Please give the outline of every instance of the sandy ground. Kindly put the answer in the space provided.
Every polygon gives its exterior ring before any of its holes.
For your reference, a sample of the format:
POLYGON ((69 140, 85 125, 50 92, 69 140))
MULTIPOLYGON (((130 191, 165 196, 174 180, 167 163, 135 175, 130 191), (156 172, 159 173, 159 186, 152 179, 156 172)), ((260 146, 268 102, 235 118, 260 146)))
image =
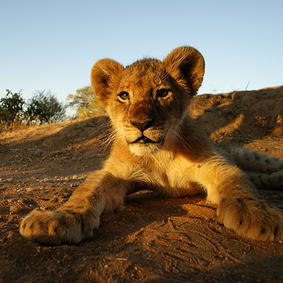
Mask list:
MULTIPOLYGON (((27 241, 19 233, 19 222, 28 212, 36 208, 43 210, 55 209, 65 202, 90 171, 100 168, 109 151, 107 137, 110 131, 107 117, 100 117, 87 120, 5 130, 0 131, 0 282, 283 282, 283 249, 282 242, 260 242, 248 240, 239 237, 219 224, 215 215, 216 207, 205 201, 204 197, 169 199, 148 191, 130 196, 127 200, 125 210, 116 213, 103 215, 101 221, 101 227, 96 231, 94 236, 77 245, 66 245, 55 247, 47 247, 27 241)), ((190 109, 191 116, 200 122, 212 140, 219 143, 233 143, 283 159, 283 87, 244 92, 235 92, 226 94, 197 96, 190 109)), ((263 191, 262 195, 268 200, 283 209, 283 191, 263 191)))

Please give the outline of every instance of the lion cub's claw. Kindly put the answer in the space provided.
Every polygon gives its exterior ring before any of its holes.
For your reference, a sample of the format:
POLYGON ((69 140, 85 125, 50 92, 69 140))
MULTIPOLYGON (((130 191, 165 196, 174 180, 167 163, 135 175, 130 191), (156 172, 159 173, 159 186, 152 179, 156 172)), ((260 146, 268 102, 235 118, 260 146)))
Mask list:
POLYGON ((218 208, 217 213, 219 217, 219 221, 223 223, 225 227, 233 230, 239 235, 243 237, 255 240, 266 241, 276 241, 283 240, 283 217, 282 213, 278 209, 267 204, 264 200, 243 198, 244 199, 238 198, 230 199, 226 198, 228 199, 223 199, 218 208))
POLYGON ((43 211, 35 210, 25 217, 21 223, 20 228, 20 233, 25 237, 32 241, 47 245, 60 245, 64 243, 75 244, 80 242, 83 238, 82 231, 82 220, 78 217, 73 214, 59 211, 43 211))

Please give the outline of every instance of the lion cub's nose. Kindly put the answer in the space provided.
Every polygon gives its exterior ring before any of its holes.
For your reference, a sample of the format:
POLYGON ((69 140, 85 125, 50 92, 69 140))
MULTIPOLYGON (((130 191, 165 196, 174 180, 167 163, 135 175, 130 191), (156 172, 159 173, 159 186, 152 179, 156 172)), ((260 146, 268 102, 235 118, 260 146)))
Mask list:
POLYGON ((154 119, 147 119, 149 120, 141 121, 137 121, 131 120, 131 124, 137 128, 141 131, 143 132, 144 131, 149 128, 153 126, 154 122, 154 119))

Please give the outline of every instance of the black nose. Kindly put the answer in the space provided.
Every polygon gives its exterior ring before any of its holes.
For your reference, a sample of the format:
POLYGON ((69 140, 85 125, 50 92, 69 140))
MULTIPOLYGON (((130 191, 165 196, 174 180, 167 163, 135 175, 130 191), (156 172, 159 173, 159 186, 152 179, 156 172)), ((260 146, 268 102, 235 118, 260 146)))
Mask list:
POLYGON ((153 126, 154 122, 154 120, 152 119, 147 119, 149 120, 141 121, 137 121, 131 120, 131 124, 137 128, 141 131, 143 132, 144 131, 149 128, 153 126))

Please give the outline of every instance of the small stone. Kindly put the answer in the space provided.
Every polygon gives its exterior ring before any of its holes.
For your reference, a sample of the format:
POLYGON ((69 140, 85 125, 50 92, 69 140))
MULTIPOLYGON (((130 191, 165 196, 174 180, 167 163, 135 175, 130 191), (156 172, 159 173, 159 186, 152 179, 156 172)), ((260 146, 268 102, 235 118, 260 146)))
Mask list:
POLYGON ((21 210, 19 207, 15 206, 10 206, 10 214, 15 214, 20 212, 21 210))
POLYGON ((66 254, 63 256, 63 260, 66 260, 69 256, 70 255, 66 254))
POLYGON ((122 204, 119 204, 117 207, 116 211, 119 212, 124 212, 122 211, 126 210, 126 206, 122 204))

